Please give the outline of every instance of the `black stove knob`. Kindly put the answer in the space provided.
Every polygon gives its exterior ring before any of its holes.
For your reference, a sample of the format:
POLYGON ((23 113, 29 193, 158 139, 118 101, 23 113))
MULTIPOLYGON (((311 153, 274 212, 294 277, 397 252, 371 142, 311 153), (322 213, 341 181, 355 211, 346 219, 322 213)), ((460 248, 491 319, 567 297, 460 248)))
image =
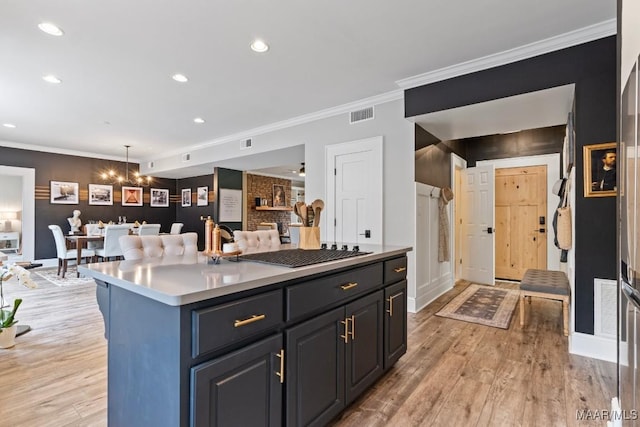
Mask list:
POLYGON ((342 246, 342 250, 345 251, 349 250, 348 249, 348 244, 347 246, 346 244, 342 246))
POLYGON ((353 252, 359 252, 359 247, 358 245, 354 245, 352 249, 353 252))
POLYGON ((321 249, 325 249, 325 250, 327 249, 327 245, 326 243, 322 243, 321 245, 321 249))
POLYGON ((331 245, 331 250, 337 250, 337 244, 335 243, 331 245))

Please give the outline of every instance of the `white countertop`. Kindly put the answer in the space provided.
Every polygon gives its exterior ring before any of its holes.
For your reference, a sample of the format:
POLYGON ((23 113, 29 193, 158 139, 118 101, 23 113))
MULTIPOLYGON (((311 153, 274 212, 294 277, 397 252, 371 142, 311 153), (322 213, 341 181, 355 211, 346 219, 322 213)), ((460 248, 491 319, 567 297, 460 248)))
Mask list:
POLYGON ((398 246, 360 245, 361 251, 373 253, 345 259, 295 268, 284 267, 246 261, 235 262, 223 258, 219 264, 207 264, 208 258, 201 255, 194 256, 149 258, 138 260, 104 262, 77 266, 80 273, 172 306, 184 305, 290 280, 369 262, 384 258, 403 255, 413 248, 398 246))

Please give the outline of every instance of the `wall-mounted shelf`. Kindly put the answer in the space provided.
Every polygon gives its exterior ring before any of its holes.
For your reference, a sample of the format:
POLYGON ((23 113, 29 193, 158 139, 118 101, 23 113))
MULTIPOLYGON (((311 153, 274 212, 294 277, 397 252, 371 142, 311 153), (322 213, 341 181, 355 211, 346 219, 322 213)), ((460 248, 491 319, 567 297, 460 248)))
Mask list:
POLYGON ((282 207, 283 206, 278 207, 266 206, 257 206, 256 205, 255 210, 260 211, 293 211, 293 208, 291 207, 286 206, 282 207))

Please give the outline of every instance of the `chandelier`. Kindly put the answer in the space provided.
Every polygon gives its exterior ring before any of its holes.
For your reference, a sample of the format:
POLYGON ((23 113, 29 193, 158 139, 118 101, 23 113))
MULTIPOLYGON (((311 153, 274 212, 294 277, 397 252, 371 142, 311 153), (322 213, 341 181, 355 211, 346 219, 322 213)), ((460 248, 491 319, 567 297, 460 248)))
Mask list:
POLYGON ((108 171, 101 173, 102 180, 110 180, 114 183, 118 183, 124 185, 134 185, 138 186, 143 185, 148 185, 151 183, 152 177, 149 176, 145 177, 141 176, 138 171, 132 172, 132 175, 130 177, 129 170, 129 151, 130 145, 124 145, 126 152, 126 166, 124 175, 119 175, 112 169, 108 171))

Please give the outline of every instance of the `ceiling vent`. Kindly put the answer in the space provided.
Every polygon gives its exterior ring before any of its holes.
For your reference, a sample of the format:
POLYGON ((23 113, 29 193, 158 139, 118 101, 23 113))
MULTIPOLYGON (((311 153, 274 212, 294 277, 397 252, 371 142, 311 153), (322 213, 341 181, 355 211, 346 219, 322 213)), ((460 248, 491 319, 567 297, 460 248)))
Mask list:
POLYGON ((350 124, 352 124, 363 121, 370 120, 374 119, 374 107, 372 106, 359 110, 350 112, 350 124))
POLYGON ((240 144, 240 148, 243 149, 248 149, 252 147, 252 139, 248 138, 248 139, 241 140, 240 144))
POLYGON ((155 162, 151 161, 149 162, 148 163, 148 168, 150 169, 154 168, 154 163, 155 162))
POLYGON ((187 162, 191 160, 191 156, 190 153, 186 153, 182 155, 182 162, 187 162))

